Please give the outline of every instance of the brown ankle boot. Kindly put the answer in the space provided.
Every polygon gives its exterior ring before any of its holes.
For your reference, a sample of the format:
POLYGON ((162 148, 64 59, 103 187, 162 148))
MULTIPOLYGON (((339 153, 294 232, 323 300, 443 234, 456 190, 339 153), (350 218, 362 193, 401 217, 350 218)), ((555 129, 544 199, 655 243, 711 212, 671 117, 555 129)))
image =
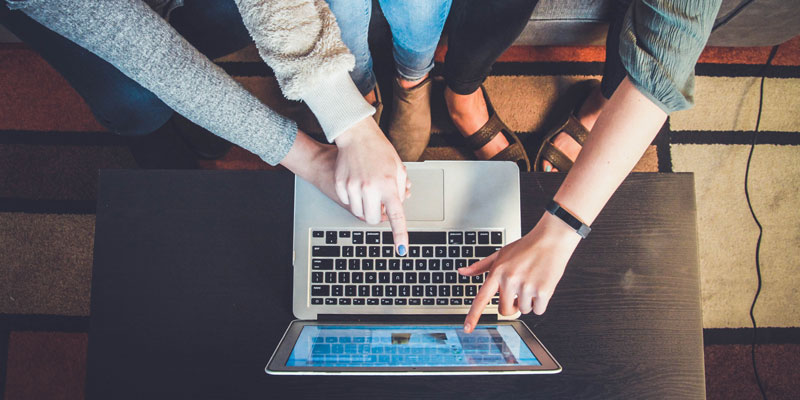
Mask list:
POLYGON ((431 133, 431 116, 430 101, 432 85, 431 77, 429 77, 410 89, 405 89, 400 86, 397 79, 394 80, 393 91, 393 106, 389 123, 388 136, 402 161, 417 161, 428 144, 431 133))

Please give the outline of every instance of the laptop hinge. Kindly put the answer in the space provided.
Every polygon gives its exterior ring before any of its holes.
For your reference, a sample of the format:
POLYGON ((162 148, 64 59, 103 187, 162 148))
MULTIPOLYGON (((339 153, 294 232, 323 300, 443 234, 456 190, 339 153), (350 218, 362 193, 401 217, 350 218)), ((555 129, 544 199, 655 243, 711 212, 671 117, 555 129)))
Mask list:
MULTIPOLYGON (((354 322, 388 322, 395 323, 399 322, 418 323, 463 323, 465 315, 457 314, 403 314, 391 315, 379 314, 375 315, 367 314, 318 314, 317 320, 321 322, 339 321, 354 322)), ((481 323, 489 323, 498 321, 497 314, 483 314, 480 320, 481 323)))

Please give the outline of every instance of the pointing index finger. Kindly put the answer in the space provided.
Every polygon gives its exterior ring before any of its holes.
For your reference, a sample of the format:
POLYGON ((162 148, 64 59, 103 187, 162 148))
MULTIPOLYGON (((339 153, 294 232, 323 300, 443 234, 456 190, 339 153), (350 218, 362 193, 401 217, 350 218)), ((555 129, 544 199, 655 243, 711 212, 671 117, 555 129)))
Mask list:
POLYGON ((465 319, 464 330, 467 333, 471 333, 477 324, 482 313, 490 300, 498 290, 499 286, 498 280, 491 274, 490 274, 478 293, 465 319))
POLYGON ((405 216, 403 206, 400 200, 395 196, 391 196, 384 203, 386 214, 392 229, 393 234, 394 244, 398 254, 404 255, 408 248, 408 235, 405 216), (400 246, 404 246, 402 251, 400 251, 400 246))

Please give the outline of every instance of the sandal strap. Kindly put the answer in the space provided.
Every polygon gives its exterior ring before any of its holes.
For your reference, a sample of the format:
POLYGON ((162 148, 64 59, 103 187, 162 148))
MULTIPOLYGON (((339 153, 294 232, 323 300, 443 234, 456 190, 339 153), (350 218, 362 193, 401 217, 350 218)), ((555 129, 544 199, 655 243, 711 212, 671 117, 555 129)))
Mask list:
POLYGON ((518 142, 516 142, 511 144, 502 150, 490 159, 492 161, 525 161, 526 165, 528 162, 527 155, 523 146, 518 142))
POLYGON ((474 133, 466 137, 465 140, 468 147, 473 151, 477 151, 492 140, 502 129, 508 129, 496 113, 492 113, 488 121, 474 133))
POLYGON ((589 133, 586 129, 575 116, 571 113, 562 128, 562 130, 571 136, 577 142, 582 146, 585 142, 587 138, 589 133))
MULTIPOLYGON (((544 143, 544 148, 542 149, 541 158, 550 162, 558 171, 563 172, 567 172, 573 166, 573 161, 557 148, 549 141, 544 143)), ((541 162, 539 159, 537 162, 541 162)))

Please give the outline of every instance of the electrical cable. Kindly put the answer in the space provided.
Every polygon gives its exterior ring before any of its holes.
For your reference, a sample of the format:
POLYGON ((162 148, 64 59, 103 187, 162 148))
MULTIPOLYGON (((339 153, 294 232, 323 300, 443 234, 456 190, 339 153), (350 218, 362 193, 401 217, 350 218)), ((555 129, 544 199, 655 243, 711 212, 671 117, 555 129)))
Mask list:
POLYGON ((765 391, 758 372, 756 360, 757 328, 756 320, 754 314, 754 309, 758 298, 762 288, 762 277, 760 265, 760 249, 763 233, 763 228, 756 215, 753 209, 749 193, 748 181, 751 162, 757 140, 757 134, 759 129, 762 112, 764 83, 767 70, 777 52, 779 46, 775 45, 772 49, 762 70, 760 87, 759 104, 756 124, 746 166, 744 185, 744 190, 749 210, 753 219, 758 227, 759 233, 756 246, 755 258, 755 262, 757 277, 757 289, 751 304, 749 315, 753 326, 753 336, 751 346, 751 356, 753 369, 756 381, 763 399, 767 399, 765 391))

